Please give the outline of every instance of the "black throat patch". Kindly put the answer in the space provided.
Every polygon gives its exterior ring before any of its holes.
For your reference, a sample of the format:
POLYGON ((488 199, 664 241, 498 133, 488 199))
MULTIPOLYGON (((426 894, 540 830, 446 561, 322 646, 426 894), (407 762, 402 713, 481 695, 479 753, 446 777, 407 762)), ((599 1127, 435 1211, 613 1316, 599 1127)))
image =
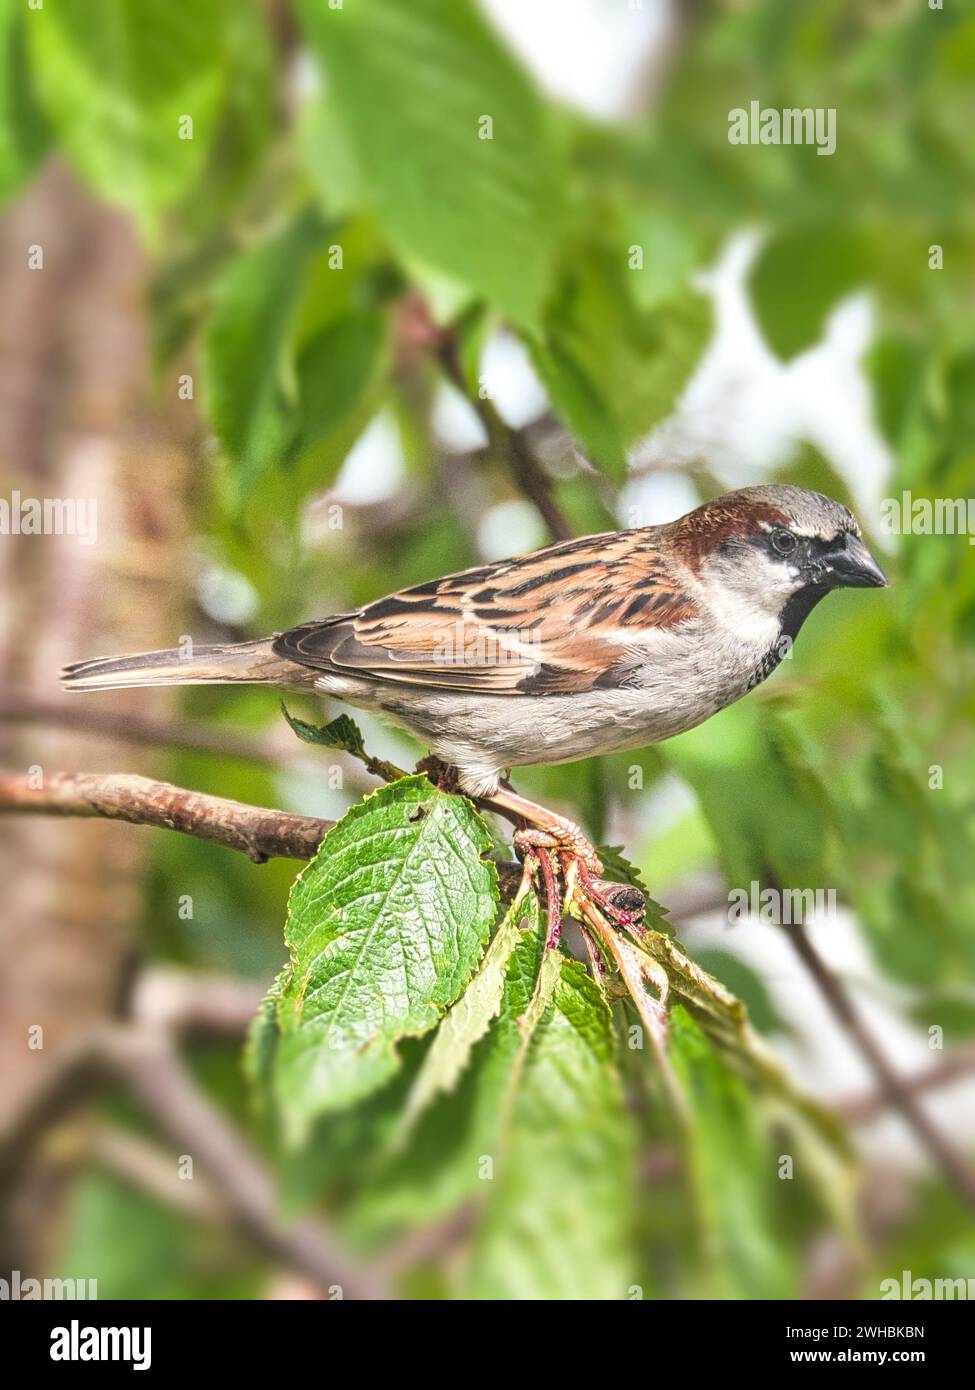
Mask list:
POLYGON ((788 599, 780 614, 780 633, 756 666, 748 682, 748 690, 752 689, 765 680, 789 653, 801 627, 807 616, 829 591, 826 586, 808 585, 799 590, 788 599))
POLYGON ((794 640, 806 618, 813 609, 829 592, 828 586, 807 584, 788 599, 780 614, 781 635, 794 640))

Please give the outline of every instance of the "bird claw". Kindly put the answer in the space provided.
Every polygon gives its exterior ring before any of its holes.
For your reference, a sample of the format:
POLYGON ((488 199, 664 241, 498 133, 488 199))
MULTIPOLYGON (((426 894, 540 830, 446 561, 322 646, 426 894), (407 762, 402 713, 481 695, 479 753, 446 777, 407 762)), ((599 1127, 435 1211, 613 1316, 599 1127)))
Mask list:
MULTIPOLYGON (((562 929, 561 907, 550 849, 534 842, 523 841, 519 847, 522 854, 526 874, 530 876, 537 865, 541 872, 547 915, 546 949, 554 949, 558 946, 562 929)), ((519 837, 527 832, 516 832, 516 845, 519 837)))
POLYGON ((526 853, 543 849, 555 854, 559 859, 566 858, 577 860, 584 865, 586 873, 599 878, 604 869, 593 844, 577 829, 567 822, 565 829, 554 832, 533 827, 527 827, 516 831, 513 838, 516 850, 523 859, 526 853))
POLYGON ((457 791, 459 783, 459 773, 457 768, 430 754, 421 759, 416 765, 415 772, 427 775, 439 791, 453 793, 457 791))
POLYGON ((586 918, 585 906, 589 905, 599 911, 618 930, 642 931, 639 919, 610 900, 592 880, 601 876, 603 866, 590 842, 579 831, 567 836, 533 828, 524 828, 516 831, 514 838, 515 847, 528 870, 537 864, 541 872, 548 917, 547 947, 552 948, 557 945, 561 934, 563 910, 570 911, 584 923, 586 918), (555 875, 556 866, 561 874, 564 886, 564 901, 559 898, 555 875))

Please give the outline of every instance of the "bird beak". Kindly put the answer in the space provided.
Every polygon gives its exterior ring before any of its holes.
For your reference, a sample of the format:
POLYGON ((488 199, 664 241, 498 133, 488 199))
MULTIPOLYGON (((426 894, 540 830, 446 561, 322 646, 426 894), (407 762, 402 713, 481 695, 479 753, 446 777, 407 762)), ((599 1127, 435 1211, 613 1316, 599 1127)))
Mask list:
POLYGON ((834 548, 823 557, 822 562, 828 584, 837 587, 885 587, 889 585, 886 576, 862 541, 851 533, 846 533, 837 542, 834 548))

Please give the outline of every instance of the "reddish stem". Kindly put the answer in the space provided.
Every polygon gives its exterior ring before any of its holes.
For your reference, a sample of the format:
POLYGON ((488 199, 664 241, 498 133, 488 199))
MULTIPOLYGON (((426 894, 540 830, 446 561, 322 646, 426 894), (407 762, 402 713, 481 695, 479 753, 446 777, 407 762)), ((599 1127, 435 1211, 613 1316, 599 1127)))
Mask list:
POLYGON ((557 888, 550 858, 546 850, 538 849, 537 856, 541 867, 545 890, 548 922, 548 933, 546 943, 547 949, 553 949, 558 945, 561 935, 562 926, 557 888))

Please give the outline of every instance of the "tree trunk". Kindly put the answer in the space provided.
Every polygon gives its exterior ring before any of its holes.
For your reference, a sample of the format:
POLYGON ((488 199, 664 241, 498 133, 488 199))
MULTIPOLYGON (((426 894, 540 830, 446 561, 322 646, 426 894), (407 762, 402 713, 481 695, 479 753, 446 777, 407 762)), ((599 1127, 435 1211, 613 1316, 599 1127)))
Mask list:
MULTIPOLYGON (((68 660, 115 651, 169 645, 178 638, 177 615, 187 563, 192 406, 179 406, 167 385, 164 406, 152 405, 146 315, 147 265, 128 219, 90 201, 62 166, 54 162, 0 222, 0 298, 5 306, 0 328, 0 438, 4 439, 0 497, 95 499, 97 529, 90 545, 78 535, 0 535, 0 680, 5 688, 48 696, 57 690, 57 669, 68 660), (28 268, 31 247, 43 249, 43 268, 28 268)), ((0 846, 3 926, 0 937, 0 1135, 35 1094, 61 1050, 116 1007, 133 950, 146 839, 135 828, 80 821, 50 822, 27 817, 6 821, 0 846)), ((110 739, 13 724, 0 730, 0 761, 42 779, 47 768, 125 770, 132 751, 110 739)), ((53 1223, 39 1220, 38 1206, 53 1195, 42 1164, 30 1163, 8 1201, 0 1266, 35 1272, 46 1256, 41 1246, 53 1223)), ((163 713, 169 692, 139 692, 140 711, 163 713)), ((98 695, 102 707, 132 708, 132 692, 98 695)), ((143 756, 139 771, 153 771, 143 756)))

